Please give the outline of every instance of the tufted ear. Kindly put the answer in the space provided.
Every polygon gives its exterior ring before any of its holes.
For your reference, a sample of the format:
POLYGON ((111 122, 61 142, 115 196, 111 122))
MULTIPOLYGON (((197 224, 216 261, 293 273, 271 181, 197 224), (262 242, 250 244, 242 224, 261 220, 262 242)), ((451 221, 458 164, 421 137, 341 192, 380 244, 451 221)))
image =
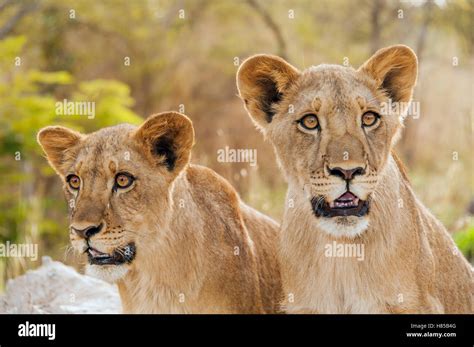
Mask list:
POLYGON ((255 55, 244 61, 237 72, 237 86, 241 97, 249 114, 253 120, 259 127, 263 128, 271 122, 274 115, 273 107, 281 100, 285 92, 295 81, 299 75, 299 71, 283 59, 275 56, 267 55, 255 55))
POLYGON ((414 52, 409 47, 402 45, 396 45, 380 49, 360 67, 358 71, 367 75, 375 81, 378 87, 386 91, 389 97, 395 102, 408 102, 411 100, 413 91, 417 78, 417 58, 414 52))
POLYGON ((157 165, 164 165, 169 172, 173 173, 173 178, 187 165, 190 160, 191 149, 194 144, 194 130, 191 120, 185 115, 175 112, 166 112, 150 116, 132 135, 135 139, 142 147, 145 154, 151 161, 157 165))
POLYGON ((47 157, 48 161, 53 169, 60 175, 64 175, 66 170, 65 166, 73 156, 73 148, 81 142, 85 136, 73 130, 60 126, 49 126, 40 130, 37 136, 37 140, 41 146, 47 157))

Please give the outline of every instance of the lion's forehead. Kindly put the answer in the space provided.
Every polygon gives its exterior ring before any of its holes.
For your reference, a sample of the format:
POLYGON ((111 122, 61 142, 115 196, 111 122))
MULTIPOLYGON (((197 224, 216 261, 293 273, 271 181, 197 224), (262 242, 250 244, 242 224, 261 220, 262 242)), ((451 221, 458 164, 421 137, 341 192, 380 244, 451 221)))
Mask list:
POLYGON ((123 171, 133 174, 140 169, 141 160, 138 159, 135 151, 132 151, 128 148, 118 148, 113 151, 108 151, 106 150, 101 152, 95 151, 82 152, 78 156, 71 168, 74 171, 82 175, 93 174, 96 176, 105 176, 107 177, 123 171))
POLYGON ((371 103, 377 106, 379 101, 375 92, 363 77, 359 76, 355 70, 350 68, 333 65, 321 65, 311 67, 303 72, 294 91, 297 100, 301 106, 309 103, 313 103, 316 98, 320 99, 322 108, 341 110, 353 109, 359 105, 358 99, 362 99, 367 103, 371 103))
POLYGON ((130 133, 134 130, 134 126, 121 125, 102 129, 87 136, 79 149, 76 157, 71 166, 71 171, 82 173, 83 175, 92 174, 97 177, 106 176, 122 170, 135 170, 139 168, 139 155, 135 149, 133 143, 130 138, 130 133))
POLYGON ((121 149, 124 145, 128 145, 130 141, 130 137, 135 127, 131 125, 125 124, 115 126, 101 129, 95 132, 88 135, 85 140, 83 146, 85 150, 89 149, 93 150, 97 152, 104 151, 108 151, 113 152, 121 149))

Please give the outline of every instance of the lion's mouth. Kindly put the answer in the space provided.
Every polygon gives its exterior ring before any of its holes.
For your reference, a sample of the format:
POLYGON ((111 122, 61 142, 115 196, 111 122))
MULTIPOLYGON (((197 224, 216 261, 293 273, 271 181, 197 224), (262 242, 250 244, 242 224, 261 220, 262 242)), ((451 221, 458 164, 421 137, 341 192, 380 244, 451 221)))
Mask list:
POLYGON ((116 248, 111 254, 101 252, 89 246, 85 252, 88 254, 88 260, 91 265, 120 265, 125 263, 130 264, 134 260, 136 253, 136 248, 134 243, 131 243, 123 247, 116 248))
POLYGON ((318 217, 323 217, 352 216, 361 217, 367 214, 369 210, 369 200, 362 200, 360 199, 350 191, 347 191, 339 197, 333 201, 329 203, 322 197, 314 197, 311 201, 314 213, 318 217))

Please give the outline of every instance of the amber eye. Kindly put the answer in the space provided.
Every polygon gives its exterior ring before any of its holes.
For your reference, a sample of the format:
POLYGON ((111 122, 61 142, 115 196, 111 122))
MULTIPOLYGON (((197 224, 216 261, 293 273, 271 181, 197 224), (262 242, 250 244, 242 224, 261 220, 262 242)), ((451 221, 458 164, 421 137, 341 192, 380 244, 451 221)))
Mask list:
POLYGON ((79 189, 80 187, 81 182, 79 177, 76 175, 70 175, 67 177, 67 181, 70 187, 75 190, 79 189))
POLYGON ((369 127, 375 125, 375 124, 379 118, 379 116, 375 113, 371 112, 367 112, 362 115, 362 125, 365 127, 369 127))
POLYGON ((304 116, 298 121, 299 123, 304 129, 311 130, 317 129, 319 126, 319 122, 317 116, 313 114, 308 114, 304 116))
POLYGON ((115 179, 115 183, 116 187, 121 188, 128 188, 132 184, 134 180, 133 176, 127 173, 118 173, 115 179))

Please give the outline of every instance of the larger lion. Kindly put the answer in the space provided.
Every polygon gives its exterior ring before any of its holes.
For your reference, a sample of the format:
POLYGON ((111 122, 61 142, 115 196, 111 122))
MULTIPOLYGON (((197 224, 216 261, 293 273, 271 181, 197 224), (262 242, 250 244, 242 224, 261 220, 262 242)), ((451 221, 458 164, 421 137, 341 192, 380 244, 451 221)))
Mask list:
POLYGON ((129 313, 267 313, 276 312, 281 298, 281 280, 276 255, 278 226, 274 221, 244 204, 230 184, 210 169, 189 164, 191 149, 194 143, 194 133, 191 121, 182 114, 171 112, 151 116, 139 128, 125 124, 102 129, 88 136, 60 126, 47 127, 39 132, 38 139, 51 165, 62 179, 70 210, 70 238, 74 249, 88 256, 87 273, 118 284, 124 312, 129 313))
POLYGON ((280 256, 285 294, 284 304, 289 312, 338 313, 473 313, 474 284, 472 268, 460 252, 444 227, 415 196, 402 166, 392 150, 402 128, 402 122, 417 79, 417 58, 409 47, 398 45, 379 50, 358 69, 334 65, 319 65, 300 71, 279 57, 264 55, 253 56, 244 62, 238 71, 237 83, 240 94, 251 117, 274 147, 278 161, 289 185, 281 233, 280 256))

